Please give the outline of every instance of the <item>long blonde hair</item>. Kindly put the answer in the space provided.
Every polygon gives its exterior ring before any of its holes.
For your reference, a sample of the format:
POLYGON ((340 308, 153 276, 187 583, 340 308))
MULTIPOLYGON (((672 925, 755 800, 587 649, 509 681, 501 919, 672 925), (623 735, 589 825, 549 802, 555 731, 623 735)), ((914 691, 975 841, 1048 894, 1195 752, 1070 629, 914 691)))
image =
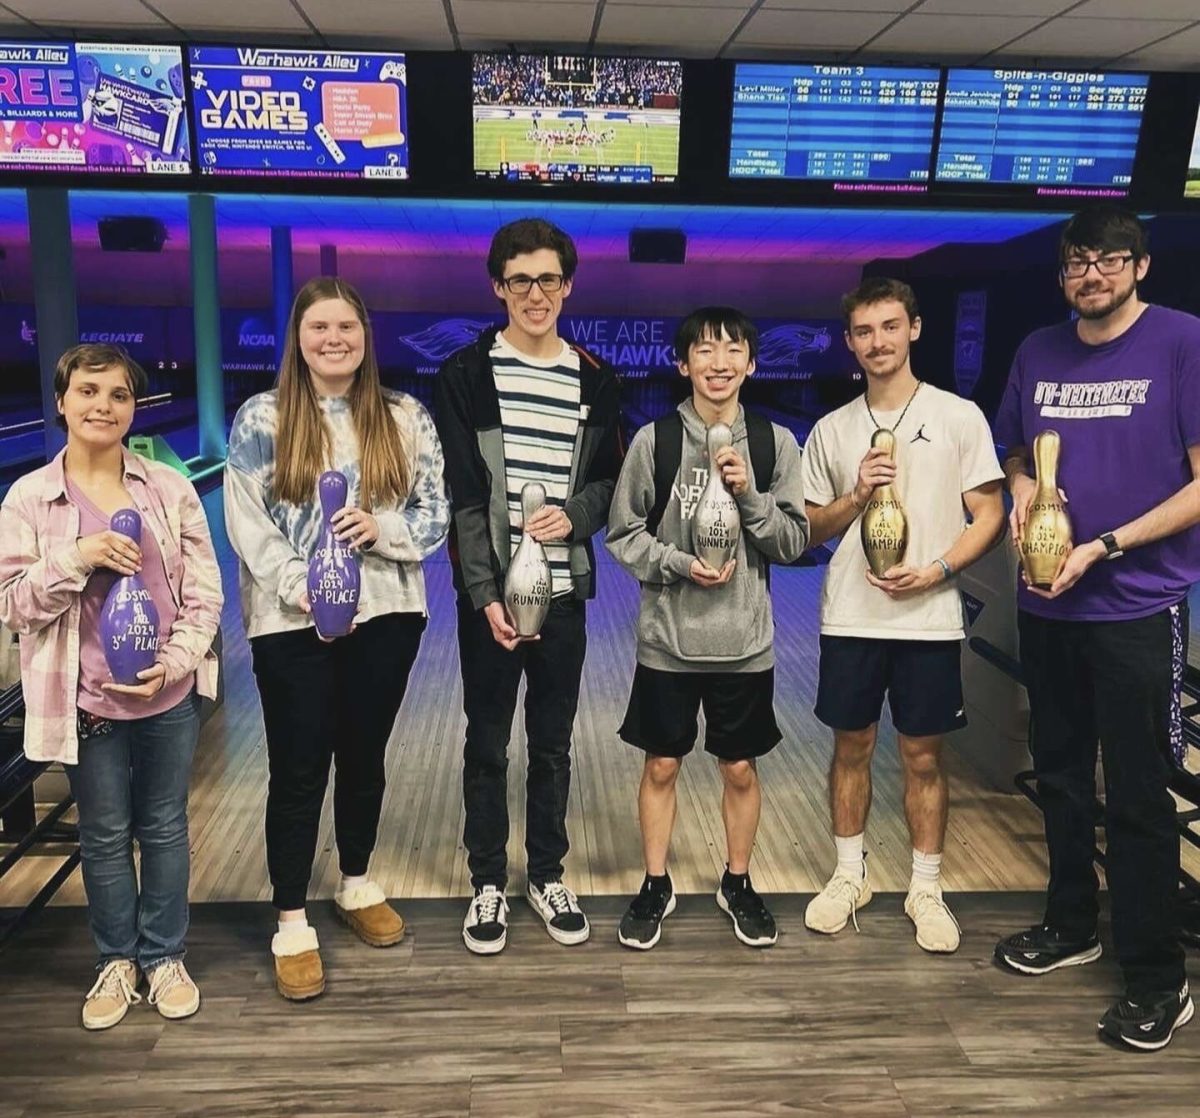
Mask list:
POLYGON ((364 356, 347 396, 359 447, 361 477, 359 503, 365 510, 396 502, 409 493, 410 471, 400 433, 382 393, 368 312, 357 290, 337 277, 318 277, 308 281, 298 293, 291 309, 282 361, 276 380, 277 404, 276 459, 272 490, 275 499, 299 505, 312 500, 319 473, 331 463, 331 437, 320 410, 317 393, 299 344, 300 325, 307 310, 317 302, 329 299, 343 299, 352 306, 364 329, 364 356))

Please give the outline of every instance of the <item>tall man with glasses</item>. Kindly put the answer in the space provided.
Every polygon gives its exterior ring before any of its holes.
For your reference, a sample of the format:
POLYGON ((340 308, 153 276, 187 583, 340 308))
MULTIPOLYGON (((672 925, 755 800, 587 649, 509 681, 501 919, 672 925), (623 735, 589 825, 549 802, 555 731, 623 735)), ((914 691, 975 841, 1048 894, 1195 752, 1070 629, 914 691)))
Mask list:
POLYGON ((475 954, 496 954, 507 939, 507 751, 521 678, 526 677, 525 722, 528 745, 526 840, 529 901, 556 942, 572 946, 588 939, 589 925, 574 893, 563 884, 571 741, 586 647, 585 601, 595 595, 595 563, 591 536, 605 525, 621 460, 617 380, 611 366, 558 336, 557 321, 577 266, 576 246, 565 232, 543 220, 526 219, 501 227, 492 241, 487 266, 494 293, 507 309, 507 323, 450 356, 439 370, 435 386, 435 421, 444 450, 452 511, 450 554, 458 600, 458 633, 467 730, 464 753, 465 842, 474 893, 463 927, 464 944, 475 954), (532 480, 545 486, 548 502, 524 527, 545 548, 552 576, 552 604, 539 636, 521 640, 502 602, 505 572, 521 538, 521 489, 532 480))
POLYGON ((1031 747, 1046 830, 1050 875, 1044 920, 998 943, 995 957, 1006 968, 1032 976, 1099 958, 1097 878, 1093 865, 1096 741, 1104 764, 1106 860, 1114 942, 1126 990, 1098 1023, 1103 1038, 1139 1049, 1161 1049, 1193 1014, 1177 926, 1176 904, 1179 839, 1168 783, 1172 766, 1184 757, 1179 695, 1188 637, 1187 596, 1200 568, 1200 319, 1140 300, 1137 287, 1150 268, 1145 229, 1135 215, 1107 203, 1078 213, 1065 227, 1060 244, 1060 285, 1078 319, 1035 331, 1019 348, 996 422, 996 437, 1008 449, 1004 469, 1013 500, 1011 531, 1019 539, 1034 492, 1029 450, 1040 431, 1055 428, 1063 440, 1058 480, 1067 496, 1075 543, 1048 592, 1022 584, 1018 593, 1020 650, 1031 710, 1031 747))

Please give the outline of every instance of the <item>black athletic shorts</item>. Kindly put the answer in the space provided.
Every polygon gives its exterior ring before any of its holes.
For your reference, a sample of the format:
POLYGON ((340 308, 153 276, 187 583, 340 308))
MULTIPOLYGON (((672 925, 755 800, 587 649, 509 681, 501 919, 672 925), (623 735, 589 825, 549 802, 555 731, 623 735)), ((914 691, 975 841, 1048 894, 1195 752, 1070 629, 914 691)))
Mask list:
POLYGON ((941 735, 965 726, 959 640, 937 641, 880 639, 821 635, 818 695, 815 712, 819 720, 832 728, 849 731, 865 729, 879 720, 886 694, 896 731, 912 737, 941 735))
POLYGON ((782 738, 773 709, 774 668, 752 673, 720 672, 676 672, 659 670, 637 664, 627 711, 619 732, 621 739, 655 756, 683 757, 693 750, 698 732, 697 714, 703 705, 706 724, 705 751, 723 760, 742 760, 762 756, 775 747, 782 738))

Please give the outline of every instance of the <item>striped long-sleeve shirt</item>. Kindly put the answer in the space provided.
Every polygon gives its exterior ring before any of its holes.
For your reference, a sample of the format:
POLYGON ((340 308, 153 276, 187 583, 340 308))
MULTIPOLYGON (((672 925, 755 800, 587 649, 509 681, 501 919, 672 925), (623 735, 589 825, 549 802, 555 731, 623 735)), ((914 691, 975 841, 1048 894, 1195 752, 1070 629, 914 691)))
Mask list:
MULTIPOLYGON (((564 342, 560 353, 550 360, 535 359, 516 350, 500 332, 490 352, 501 413, 510 532, 511 555, 515 553, 522 535, 521 489, 528 482, 540 482, 546 489, 548 505, 560 508, 566 505, 573 453, 580 421, 580 361, 578 353, 564 342)), ((564 541, 544 544, 552 576, 552 593, 556 596, 572 591, 568 544, 564 541)))

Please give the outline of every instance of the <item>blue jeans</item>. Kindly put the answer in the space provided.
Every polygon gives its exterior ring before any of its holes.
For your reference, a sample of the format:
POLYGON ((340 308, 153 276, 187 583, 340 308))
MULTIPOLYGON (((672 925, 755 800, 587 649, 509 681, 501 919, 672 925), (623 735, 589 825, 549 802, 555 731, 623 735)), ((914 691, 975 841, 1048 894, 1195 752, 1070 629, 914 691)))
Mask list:
POLYGON ((156 716, 113 723, 113 731, 80 741, 78 765, 65 767, 78 809, 83 878, 89 905, 89 922, 102 966, 113 960, 134 960, 147 973, 163 963, 183 957, 188 922, 189 846, 187 806, 190 771, 199 731, 199 699, 194 691, 175 707, 156 716), (140 892, 133 856, 134 838, 141 851, 141 887, 140 892))

